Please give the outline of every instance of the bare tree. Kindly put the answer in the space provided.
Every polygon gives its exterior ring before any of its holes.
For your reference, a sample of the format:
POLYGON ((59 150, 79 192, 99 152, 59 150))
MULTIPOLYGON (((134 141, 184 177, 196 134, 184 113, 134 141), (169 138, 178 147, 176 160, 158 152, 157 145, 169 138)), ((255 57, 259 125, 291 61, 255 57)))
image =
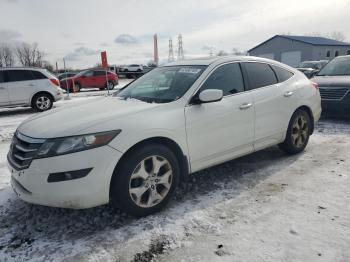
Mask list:
POLYGON ((38 45, 39 44, 35 43, 31 45, 27 43, 20 43, 16 48, 16 55, 19 61, 22 65, 23 66, 29 66, 42 67, 43 65, 43 59, 45 55, 46 54, 42 51, 38 49, 38 45))
POLYGON ((322 37, 328 38, 339 41, 344 41, 346 40, 346 36, 341 32, 337 31, 335 31, 328 33, 321 33, 316 31, 314 32, 313 32, 305 34, 305 36, 309 36, 322 37))
POLYGON ((9 67, 14 65, 14 56, 12 48, 6 44, 4 44, 0 46, 0 66, 4 66, 9 67))
POLYGON ((217 52, 216 56, 226 56, 229 54, 225 51, 223 50, 219 50, 221 51, 217 52))
POLYGON ((345 41, 346 39, 346 37, 342 32, 334 31, 331 33, 330 34, 330 38, 338 41, 345 41))
POLYGON ((234 55, 238 55, 242 56, 247 55, 247 51, 241 50, 237 48, 232 48, 232 50, 231 54, 234 55))

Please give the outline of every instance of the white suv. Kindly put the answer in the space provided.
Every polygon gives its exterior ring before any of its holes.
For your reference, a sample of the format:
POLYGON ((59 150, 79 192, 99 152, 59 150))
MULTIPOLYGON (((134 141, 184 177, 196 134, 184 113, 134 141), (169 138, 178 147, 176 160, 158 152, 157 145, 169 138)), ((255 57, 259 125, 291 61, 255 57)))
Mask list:
POLYGON ((52 108, 53 102, 60 100, 63 95, 63 90, 60 88, 58 79, 54 76, 44 69, 28 68, 0 68, 0 107, 29 106, 38 111, 45 111, 52 108))
POLYGON ((123 72, 142 72, 143 70, 143 66, 141 65, 136 64, 132 64, 130 65, 124 66, 120 68, 120 71, 123 72))
POLYGON ((87 208, 112 202, 132 214, 142 216, 160 210, 171 198, 178 183, 189 174, 276 144, 288 154, 300 153, 305 148, 321 113, 319 88, 300 72, 286 65, 268 59, 249 57, 233 57, 207 60, 180 61, 156 68, 133 82, 112 97, 98 98, 89 102, 58 110, 25 121, 17 128, 8 156, 13 188, 23 200, 43 205, 70 208, 87 208))

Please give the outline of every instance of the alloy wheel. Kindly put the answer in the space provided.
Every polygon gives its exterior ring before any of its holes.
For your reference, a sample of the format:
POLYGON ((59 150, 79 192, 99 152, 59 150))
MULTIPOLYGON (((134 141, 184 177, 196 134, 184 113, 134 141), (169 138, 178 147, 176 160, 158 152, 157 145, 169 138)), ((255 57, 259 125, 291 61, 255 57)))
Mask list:
POLYGON ((43 111, 49 109, 51 105, 51 100, 46 96, 39 96, 36 100, 36 104, 37 108, 38 108, 43 111))
POLYGON ((144 159, 137 165, 132 174, 130 179, 129 188, 129 193, 133 202, 139 207, 148 208, 152 207, 160 203, 167 195, 171 187, 173 180, 173 171, 171 166, 168 160, 160 156, 154 155, 144 159))
POLYGON ((291 133, 293 145, 297 148, 302 148, 305 144, 307 141, 309 133, 309 128, 307 120, 304 115, 299 115, 295 120, 292 127, 292 135, 291 133))

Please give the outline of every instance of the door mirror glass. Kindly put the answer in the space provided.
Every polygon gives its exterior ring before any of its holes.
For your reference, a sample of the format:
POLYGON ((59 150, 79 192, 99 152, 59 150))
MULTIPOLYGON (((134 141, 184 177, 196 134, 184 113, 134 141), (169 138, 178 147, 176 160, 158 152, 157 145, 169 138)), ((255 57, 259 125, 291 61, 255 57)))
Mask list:
POLYGON ((199 95, 199 101, 202 103, 207 103, 220 101, 223 97, 223 91, 218 89, 208 89, 201 91, 199 95))

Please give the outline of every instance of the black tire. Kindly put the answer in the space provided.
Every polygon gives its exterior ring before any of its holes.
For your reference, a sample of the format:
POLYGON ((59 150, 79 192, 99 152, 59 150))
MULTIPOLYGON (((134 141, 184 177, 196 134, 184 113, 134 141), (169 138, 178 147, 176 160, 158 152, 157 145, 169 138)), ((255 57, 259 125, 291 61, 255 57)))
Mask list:
MULTIPOLYGON (((180 167, 179 162, 176 156, 169 148, 159 144, 149 144, 139 147, 129 153, 123 159, 116 170, 113 176, 110 189, 112 204, 120 208, 128 213, 137 217, 146 216, 159 211, 165 207, 174 194, 179 182, 180 172, 180 167), (137 205, 135 197, 132 197, 132 184, 137 179, 131 177, 139 167, 141 171, 140 163, 146 161, 150 161, 151 156, 156 156, 167 160, 167 167, 171 166, 172 175, 171 178, 171 183, 169 187, 161 200, 152 206, 149 207, 137 205)), ((143 181, 135 188, 146 190, 143 194, 142 192, 140 199, 144 198, 145 203, 152 194, 151 187, 146 180, 139 178, 143 181)), ((163 186, 158 184, 153 190, 157 195, 161 196, 162 191, 158 192, 162 187, 163 186), (162 186, 159 190, 158 186, 162 186)), ((158 174, 162 172, 160 167, 158 174)), ((152 163, 151 171, 154 167, 152 163)))
POLYGON ((41 93, 37 94, 33 97, 31 105, 34 110, 41 112, 46 111, 52 108, 54 100, 53 100, 52 96, 46 93, 41 93))
POLYGON ((283 143, 279 144, 279 148, 283 151, 289 154, 296 154, 301 152, 304 150, 308 143, 311 132, 311 119, 308 113, 304 110, 298 109, 293 115, 289 123, 287 132, 286 137, 283 143), (305 122, 303 125, 302 118, 305 122), (298 129, 296 125, 300 126, 298 129))
POLYGON ((114 88, 114 83, 112 81, 108 81, 106 85, 106 89, 113 90, 114 88))
MULTIPOLYGON (((75 85, 75 92, 80 92, 81 90, 81 85, 79 83, 75 83, 74 87, 75 85)), ((73 87, 72 85, 72 89, 73 91, 73 87)))

